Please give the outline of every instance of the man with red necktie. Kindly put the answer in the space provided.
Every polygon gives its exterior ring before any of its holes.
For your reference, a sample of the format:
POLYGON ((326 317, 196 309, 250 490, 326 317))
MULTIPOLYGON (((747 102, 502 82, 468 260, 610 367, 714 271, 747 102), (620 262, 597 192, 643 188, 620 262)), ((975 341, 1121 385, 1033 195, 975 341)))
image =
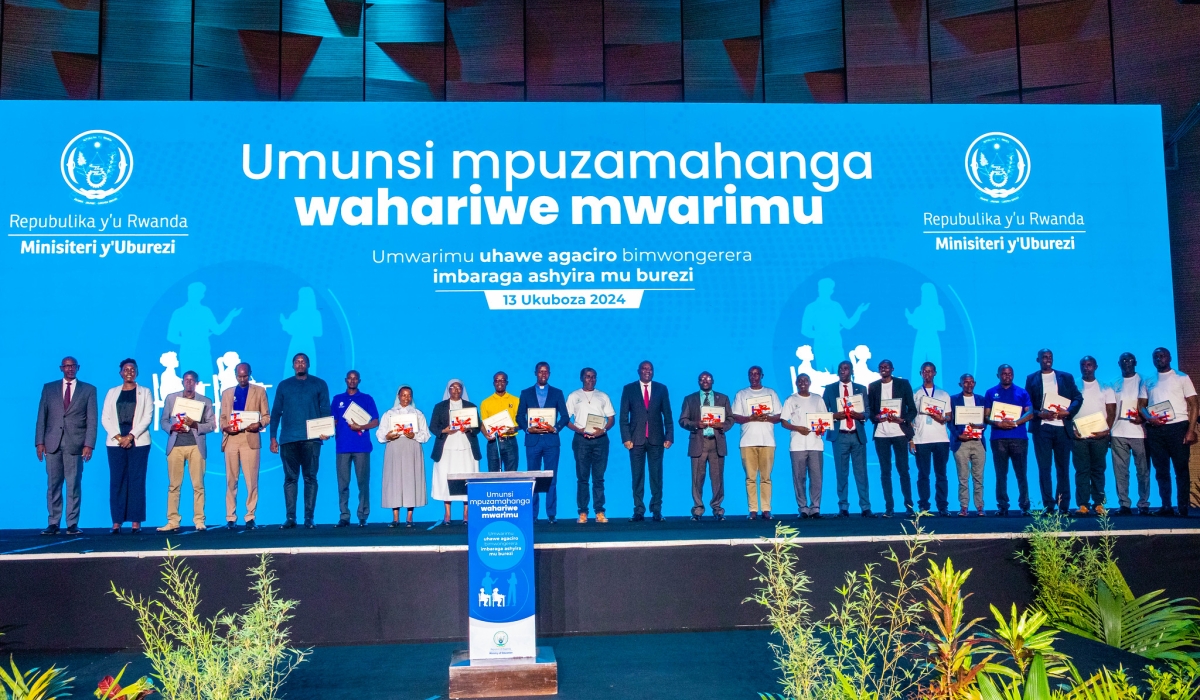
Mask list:
POLYGON ((79 534, 78 524, 81 498, 80 488, 84 463, 90 460, 95 444, 97 429, 97 405, 95 386, 77 380, 76 375, 80 367, 75 358, 68 356, 59 365, 64 378, 45 384, 42 391, 35 428, 35 447, 39 461, 45 459, 48 481, 47 496, 48 526, 41 534, 53 535, 58 533, 64 508, 63 499, 64 485, 66 493, 66 534, 73 535, 79 534))
POLYGON ((667 386, 653 381, 654 370, 651 362, 643 361, 638 367, 639 380, 626 385, 623 389, 618 418, 623 443, 630 453, 634 507, 632 522, 644 521, 644 484, 648 465, 650 481, 651 497, 649 505, 653 521, 661 522, 663 460, 664 450, 672 447, 674 427, 667 386))
POLYGON ((866 450, 867 436, 864 424, 869 414, 879 409, 866 405, 866 386, 852 382, 853 367, 849 361, 842 361, 838 366, 839 381, 826 386, 823 395, 827 410, 834 414, 835 424, 833 430, 829 431, 833 448, 839 503, 838 517, 849 517, 848 484, 850 467, 852 463, 862 516, 869 518, 875 517, 870 508, 869 488, 866 464, 866 450), (854 395, 859 397, 861 411, 849 410, 847 405, 854 395))

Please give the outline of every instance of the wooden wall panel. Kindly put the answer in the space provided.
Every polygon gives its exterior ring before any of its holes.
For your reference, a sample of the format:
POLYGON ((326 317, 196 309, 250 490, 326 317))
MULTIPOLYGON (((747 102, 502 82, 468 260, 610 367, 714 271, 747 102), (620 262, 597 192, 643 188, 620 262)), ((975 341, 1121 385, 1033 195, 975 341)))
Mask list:
POLYGON ((280 0, 194 0, 193 100, 278 100, 280 93, 280 0))
POLYGON ((682 101, 683 85, 681 8, 679 0, 604 0, 604 69, 605 99, 613 101, 682 101))
POLYGON ((103 99, 188 100, 191 96, 191 56, 192 0, 157 0, 150 4, 142 0, 104 0, 102 19, 99 98, 103 99))
POLYGON ((846 102, 845 48, 843 38, 843 0, 762 0, 764 86, 764 100, 770 102, 846 102))
POLYGON ((445 74, 446 86, 446 99, 454 101, 488 100, 517 101, 525 99, 525 0, 446 0, 445 74))
POLYGON ((604 65, 603 12, 601 0, 526 0, 526 99, 533 101, 599 101, 604 99, 604 65))
POLYGON ((320 101, 360 101, 364 99, 364 85, 363 0, 282 0, 281 98, 287 100, 320 101))
POLYGON ((1019 87, 1016 42, 1016 15, 1013 0, 928 0, 928 10, 930 15, 931 97, 934 102, 1019 102, 1019 87))
POLYGON ((684 50, 684 99, 688 101, 731 102, 754 102, 763 100, 762 61, 762 25, 759 0, 682 0, 682 19, 684 50))
POLYGON ((96 99, 99 87, 99 52, 100 0, 79 0, 65 4, 54 0, 3 0, 3 60, 0 64, 0 99, 96 99))
POLYGON ((1018 19, 1021 66, 1021 93, 1023 102, 1064 103, 1110 103, 1114 101, 1112 55, 1108 0, 1018 0, 1018 19))
POLYGON ((928 13, 925 0, 845 0, 845 26, 847 99, 851 102, 915 103, 929 102, 931 98, 929 55, 928 13))
POLYGON ((366 99, 372 101, 413 101, 444 100, 446 95, 446 63, 445 46, 446 8, 444 0, 371 0, 366 11, 366 48, 365 81, 366 99))

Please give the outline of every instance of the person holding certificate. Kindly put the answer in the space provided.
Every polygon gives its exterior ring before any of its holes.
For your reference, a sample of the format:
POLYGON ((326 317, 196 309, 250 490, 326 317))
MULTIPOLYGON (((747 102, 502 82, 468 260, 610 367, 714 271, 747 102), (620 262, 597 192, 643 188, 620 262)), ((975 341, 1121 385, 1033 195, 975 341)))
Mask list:
POLYGON ((183 391, 170 394, 165 397, 160 422, 162 429, 168 433, 166 456, 169 480, 166 524, 157 530, 161 532, 178 532, 181 519, 179 507, 185 464, 193 487, 193 520, 196 531, 205 531, 205 493, 206 435, 216 430, 216 420, 211 399, 195 392, 199 379, 197 372, 189 370, 182 375, 183 391))
POLYGON ((139 534, 146 510, 145 481, 151 441, 149 430, 153 415, 153 397, 149 388, 137 384, 138 368, 135 359, 127 358, 119 363, 122 384, 109 390, 104 401, 101 416, 101 424, 107 433, 106 442, 110 473, 110 510, 113 524, 111 534, 119 534, 124 522, 131 521, 133 534, 139 534))
POLYGON ((435 405, 430 418, 429 432, 436 436, 432 454, 434 462, 432 497, 444 502, 444 526, 451 523, 451 501, 463 501, 463 523, 467 522, 468 509, 465 495, 453 495, 449 494, 448 479, 449 474, 475 473, 479 471, 478 463, 481 458, 478 437, 480 423, 476 406, 468 400, 468 395, 460 379, 451 379, 446 386, 442 401, 435 405))
MULTIPOLYGON (((517 413, 517 427, 525 432, 524 444, 528 471, 548 470, 554 473, 545 499, 547 520, 552 524, 556 522, 557 506, 557 488, 558 468, 561 446, 560 432, 569 422, 563 391, 548 384, 551 372, 549 363, 543 361, 536 364, 535 369, 536 384, 521 391, 517 413), (532 415, 535 420, 531 420, 530 409, 540 409, 532 415)), ((541 494, 534 492, 534 518, 536 521, 540 506, 541 494)))
POLYGON ((376 432, 376 440, 385 445, 382 488, 382 507, 392 509, 393 517, 390 527, 399 527, 400 508, 407 508, 406 527, 412 528, 414 508, 426 505, 427 495, 423 450, 422 445, 431 438, 425 417, 413 404, 413 392, 409 386, 401 386, 398 391, 394 406, 381 417, 376 432))
POLYGON ((254 529, 258 496, 258 481, 261 451, 261 428, 271 422, 265 388, 251 382, 251 365, 243 362, 235 367, 236 385, 222 392, 220 414, 223 420, 221 448, 225 455, 226 479, 226 526, 230 529, 236 528, 237 516, 237 497, 240 472, 244 474, 246 483, 246 508, 245 523, 246 529, 254 529))
POLYGON ((1190 497, 1190 479, 1189 460, 1190 446, 1197 441, 1196 422, 1200 407, 1192 380, 1187 374, 1171 369, 1172 356, 1168 349, 1160 347, 1153 351, 1152 360, 1157 372, 1148 389, 1148 405, 1145 415, 1147 419, 1147 443, 1162 501, 1158 515, 1169 516, 1177 513, 1172 507, 1170 469, 1174 466, 1178 515, 1187 517, 1190 497))
POLYGON ((853 365, 848 361, 841 361, 837 370, 839 381, 825 387, 823 397, 827 412, 832 412, 835 424, 830 434, 833 444, 839 503, 838 517, 848 517, 848 484, 849 470, 852 462, 862 516, 868 518, 875 517, 870 508, 869 489, 866 466, 866 438, 865 423, 867 419, 866 388, 852 381, 853 365))
POLYGON ((930 505, 930 471, 932 467, 935 482, 934 501, 939 516, 948 516, 948 483, 946 469, 950 449, 949 438, 946 427, 949 421, 950 395, 945 391, 935 386, 934 381, 937 371, 934 363, 926 361, 921 366, 922 386, 913 394, 918 406, 918 414, 914 421, 914 433, 911 448, 916 457, 917 473, 918 506, 922 512, 928 512, 930 505))
POLYGON ((1145 383, 1136 371, 1137 361, 1132 352, 1121 353, 1118 362, 1122 376, 1112 387, 1117 401, 1117 411, 1111 432, 1112 461, 1119 505, 1116 515, 1132 515, 1129 485, 1131 457, 1134 462, 1138 494, 1138 512, 1142 515, 1149 515, 1150 469, 1145 442, 1145 411, 1148 405, 1148 392, 1145 383))
POLYGON ((308 421, 331 416, 328 386, 325 381, 308 373, 309 359, 305 353, 297 353, 292 360, 294 376, 281 381, 276 389, 273 406, 270 411, 271 452, 280 454, 284 474, 283 487, 286 511, 286 518, 282 529, 296 528, 296 503, 299 479, 303 474, 304 488, 304 526, 310 529, 315 527, 313 520, 318 486, 317 479, 321 446, 330 434, 310 435, 308 421))
POLYGON ((1029 516, 1030 503, 1027 476, 1028 438, 1025 423, 1033 418, 1031 400, 1026 391, 1014 384, 1014 369, 1009 364, 1001 364, 997 370, 998 385, 988 389, 985 395, 985 418, 992 427, 990 442, 996 474, 996 497, 999 517, 1009 516, 1008 476, 1010 463, 1017 482, 1019 494, 1018 501, 1022 516, 1029 516))
POLYGON ((1112 389, 1101 386, 1095 377, 1097 362, 1092 356, 1085 356, 1080 362, 1082 385, 1081 393, 1082 401, 1078 414, 1073 423, 1075 432, 1072 453, 1075 470, 1077 515, 1087 515, 1093 513, 1102 516, 1105 512, 1105 474, 1111 428, 1116 416, 1116 396, 1112 389))
POLYGON ((742 463, 746 476, 746 487, 749 511, 748 519, 758 519, 760 480, 761 484, 761 517, 765 520, 771 520, 771 499, 772 491, 771 476, 775 450, 774 425, 780 422, 782 404, 776 392, 762 385, 763 371, 759 366, 752 366, 748 371, 750 386, 737 392, 733 402, 733 420, 741 426, 740 450, 742 463))
POLYGON ((352 464, 355 474, 359 495, 357 513, 359 527, 365 527, 369 516, 370 508, 370 461, 372 442, 368 432, 379 425, 379 415, 373 397, 358 390, 361 379, 359 372, 353 369, 348 371, 345 378, 346 392, 334 397, 331 404, 331 412, 335 422, 335 454, 339 496, 340 517, 336 527, 348 527, 350 522, 349 501, 350 477, 352 464))
POLYGON ((1069 509, 1070 491, 1069 460, 1074 440, 1074 429, 1070 422, 1078 413, 1083 400, 1071 374, 1053 369, 1053 352, 1043 348, 1037 355, 1040 371, 1029 374, 1024 387, 1035 409, 1031 424, 1035 455, 1038 466, 1040 490, 1046 512, 1053 513, 1056 508, 1065 513, 1069 509))
POLYGON ((781 415, 781 421, 784 428, 790 432, 789 454, 791 460, 794 491, 801 519, 820 518, 824 440, 827 428, 832 428, 832 415, 826 411, 825 403, 822 398, 810 393, 811 379, 805 372, 796 377, 796 392, 785 401, 781 415))
POLYGON ((651 496, 649 505, 653 521, 661 522, 663 452, 673 444, 674 428, 667 386, 653 381, 654 370, 651 361, 642 361, 638 368, 638 380, 624 386, 618 412, 618 421, 624 446, 629 450, 634 509, 631 521, 638 522, 645 520, 644 489, 647 469, 649 473, 651 496))
POLYGON ((880 479, 885 501, 884 518, 894 516, 894 497, 892 477, 893 454, 904 503, 906 517, 913 517, 914 513, 909 467, 909 443, 913 436, 913 420, 917 418, 917 407, 913 397, 913 389, 906 379, 893 377, 894 365, 890 359, 883 359, 878 364, 879 379, 868 385, 867 392, 870 419, 874 426, 873 440, 880 466, 880 479))
POLYGON ((515 439, 517 434, 516 422, 520 398, 507 392, 508 376, 504 371, 494 373, 493 379, 494 393, 482 401, 480 409, 486 443, 488 472, 509 471, 517 471, 519 464, 519 450, 515 439))
POLYGON ((950 427, 950 448, 954 455, 958 478, 959 516, 967 517, 972 487, 977 516, 985 516, 983 489, 984 468, 986 455, 983 439, 986 423, 984 417, 984 398, 973 393, 976 383, 972 374, 961 375, 959 385, 962 391, 950 397, 950 404, 953 415, 953 423, 950 427))
POLYGON ((64 508, 64 489, 65 497, 66 535, 80 535, 78 524, 81 501, 81 486, 83 466, 93 455, 97 430, 97 413, 96 388, 92 385, 78 380, 76 375, 81 366, 74 357, 68 356, 62 359, 59 369, 64 377, 43 385, 35 427, 35 449, 39 461, 45 460, 48 481, 47 493, 48 525, 42 535, 58 535, 64 508))
POLYGON ((704 511, 703 493, 706 473, 710 476, 711 494, 710 508, 716 521, 724 520, 723 498, 724 494, 723 470, 727 447, 726 432, 732 427, 734 419, 729 399, 726 395, 713 390, 713 375, 705 370, 698 377, 699 391, 685 397, 679 420, 680 427, 689 432, 688 453, 691 463, 692 490, 693 504, 691 511, 693 521, 699 521, 704 511))
POLYGON ((591 502, 598 523, 606 523, 604 479, 608 459, 610 443, 607 433, 613 427, 615 420, 615 411, 607 394, 596 389, 597 373, 593 368, 585 367, 580 372, 582 388, 572 392, 566 399, 566 413, 572 421, 567 425, 575 434, 572 440, 572 449, 576 463, 578 523, 587 523, 589 508, 589 484, 590 480, 591 502))

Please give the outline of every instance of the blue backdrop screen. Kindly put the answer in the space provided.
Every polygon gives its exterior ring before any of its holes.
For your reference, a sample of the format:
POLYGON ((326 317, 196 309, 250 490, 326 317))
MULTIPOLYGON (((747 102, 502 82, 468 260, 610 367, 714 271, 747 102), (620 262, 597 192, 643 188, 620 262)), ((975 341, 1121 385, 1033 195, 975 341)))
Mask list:
MULTIPOLYGON (((460 377, 476 404, 490 394, 492 373, 505 369, 515 392, 531 384, 536 361, 552 364, 552 383, 567 392, 579 387, 579 368, 593 366, 615 405, 641 360, 652 360, 677 412, 704 369, 729 396, 745 386, 748 366, 762 365, 766 384, 786 397, 798 371, 827 384, 842 359, 852 361, 859 382, 872 380, 880 359, 893 359, 898 375, 912 377, 926 358, 938 364, 938 383, 953 393, 964 371, 991 387, 998 363, 1012 363, 1021 382, 1042 346, 1054 349, 1060 368, 1077 373, 1080 356, 1095 355, 1103 381, 1116 379, 1119 352, 1134 351, 1148 372, 1150 349, 1175 340, 1159 109, 1133 106, 888 106, 595 104, 80 104, 5 102, 0 107, 5 123, 22 125, 0 177, 6 227, 3 359, 13 371, 0 415, 16 432, 3 446, 0 527, 36 527, 44 515, 45 476, 30 439, 41 384, 56 379, 60 357, 74 355, 101 396, 118 382, 118 360, 132 355, 157 398, 178 389, 183 371, 198 371, 209 397, 233 383, 233 365, 246 360, 270 397, 301 350, 337 394, 350 367, 384 411, 405 382, 427 416, 451 377, 460 377)), ((692 507, 685 432, 665 461, 665 512, 682 516, 692 507)), ((83 525, 107 524, 108 472, 100 448, 84 474, 83 525)), ((609 512, 625 516, 632 510, 627 452, 614 439, 606 481, 609 512)), ((155 423, 147 490, 151 524, 166 516, 165 432, 155 423)), ((283 516, 279 458, 264 451, 259 521, 276 523, 283 516)), ((774 510, 795 513, 785 431, 776 429, 774 510)), ((207 483, 209 523, 224 519, 224 464, 212 435, 207 483)), ((338 515, 332 443, 321 457, 318 519, 329 523, 338 515)), ((747 509, 734 428, 725 478, 729 513, 747 509)), ((574 461, 564 435, 559 513, 574 513, 574 461)), ((371 502, 379 520, 383 451, 375 445, 371 502)), ((824 501, 827 513, 837 504, 831 460, 826 459, 824 501)), ((874 503, 881 510, 877 467, 870 467, 874 503)), ((440 518, 440 503, 432 502, 417 517, 440 518)), ((987 503, 993 508, 993 472, 988 466, 987 503)))

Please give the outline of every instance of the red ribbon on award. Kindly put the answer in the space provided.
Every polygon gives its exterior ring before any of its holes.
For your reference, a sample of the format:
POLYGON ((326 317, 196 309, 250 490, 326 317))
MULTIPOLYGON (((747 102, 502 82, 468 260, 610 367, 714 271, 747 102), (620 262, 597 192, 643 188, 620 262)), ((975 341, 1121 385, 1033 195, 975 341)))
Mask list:
POLYGON ((486 429, 486 433, 488 437, 495 438, 500 436, 507 431, 505 426, 500 425, 496 425, 486 429))
POLYGON ((967 439, 979 439, 982 435, 982 430, 968 424, 964 428, 962 434, 962 438, 967 439))
POLYGON ((999 422, 1003 422, 1007 420, 1015 420, 1008 415, 1005 410, 999 410, 999 422))
POLYGON ((941 409, 934 405, 926 405, 925 409, 927 414, 939 417, 944 417, 944 413, 941 409))
POLYGON ((1148 409, 1151 418, 1156 419, 1164 418, 1169 418, 1169 413, 1165 412, 1159 413, 1152 410, 1148 409))
POLYGON ((818 419, 810 422, 810 429, 818 436, 822 436, 826 430, 828 428, 832 427, 830 423, 822 419, 818 419))
POLYGON ((760 403, 758 404, 752 404, 750 407, 751 414, 755 416, 769 415, 770 411, 770 405, 760 403))
POLYGON ((1132 420, 1138 416, 1138 411, 1135 409, 1130 409, 1125 412, 1125 417, 1132 420))
POLYGON ((1069 412, 1069 408, 1058 404, 1050 404, 1047 408, 1047 410, 1052 410, 1058 412, 1069 412))
POLYGON ((186 432, 187 428, 183 422, 186 417, 186 413, 179 413, 174 416, 176 420, 171 429, 176 432, 186 432))
POLYGON ((704 412, 701 417, 701 421, 703 424, 710 425, 719 424, 721 421, 717 417, 715 413, 709 412, 704 412))
POLYGON ((469 419, 457 418, 452 421, 452 426, 455 431, 465 431, 471 427, 471 420, 469 419))
POLYGON ((242 420, 240 414, 235 412, 231 414, 229 421, 229 427, 236 432, 241 430, 243 421, 242 420))
POLYGON ((880 414, 886 417, 898 417, 898 412, 891 408, 881 408, 880 414))

